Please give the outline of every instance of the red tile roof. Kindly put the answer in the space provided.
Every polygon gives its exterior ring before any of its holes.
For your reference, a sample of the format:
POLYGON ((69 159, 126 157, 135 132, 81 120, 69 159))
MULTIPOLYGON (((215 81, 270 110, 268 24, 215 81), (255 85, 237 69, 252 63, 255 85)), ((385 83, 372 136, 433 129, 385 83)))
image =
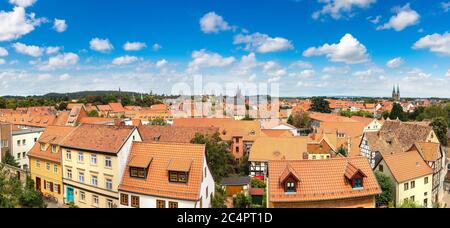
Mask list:
POLYGON ((208 127, 185 127, 163 126, 138 126, 138 128, 144 142, 167 142, 186 143, 190 143, 195 137, 197 133, 202 134, 208 136, 212 136, 220 130, 218 128, 208 127))

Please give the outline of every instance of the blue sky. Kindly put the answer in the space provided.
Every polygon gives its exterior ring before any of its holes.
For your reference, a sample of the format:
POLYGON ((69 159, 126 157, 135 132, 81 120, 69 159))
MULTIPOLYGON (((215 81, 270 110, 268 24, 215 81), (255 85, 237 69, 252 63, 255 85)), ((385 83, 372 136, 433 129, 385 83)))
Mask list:
POLYGON ((112 1, 100 0, 0 0, 0 95, 24 95, 91 90, 121 89, 128 91, 170 93, 174 85, 181 82, 192 83, 194 75, 203 75, 203 81, 222 84, 234 82, 241 83, 245 89, 246 83, 279 83, 281 96, 349 95, 362 96, 387 96, 391 93, 393 84, 400 84, 404 96, 421 97, 450 97, 450 0, 427 1, 423 0, 395 1, 369 0, 187 0, 116 0, 112 1))

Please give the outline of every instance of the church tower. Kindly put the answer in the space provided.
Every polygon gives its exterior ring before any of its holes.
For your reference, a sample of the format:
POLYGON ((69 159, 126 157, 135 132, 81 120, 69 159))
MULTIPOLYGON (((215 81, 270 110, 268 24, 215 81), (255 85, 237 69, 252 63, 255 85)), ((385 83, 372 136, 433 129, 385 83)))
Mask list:
POLYGON ((398 100, 399 102, 401 98, 400 93, 400 87, 401 86, 397 85, 397 88, 394 84, 392 98, 393 100, 398 102, 398 100))

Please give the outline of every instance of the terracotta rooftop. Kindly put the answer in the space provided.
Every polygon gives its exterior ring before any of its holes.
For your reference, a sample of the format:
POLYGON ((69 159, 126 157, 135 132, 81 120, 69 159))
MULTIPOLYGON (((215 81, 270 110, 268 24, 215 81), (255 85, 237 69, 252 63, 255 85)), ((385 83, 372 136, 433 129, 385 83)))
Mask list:
POLYGON ((250 151, 249 160, 252 161, 259 161, 264 162, 272 160, 298 160, 303 159, 303 155, 307 152, 307 147, 308 137, 259 137, 254 143, 250 151))
POLYGON ((414 143, 419 142, 425 142, 430 134, 434 130, 427 124, 418 122, 408 123, 410 122, 390 121, 386 121, 383 126, 380 132, 387 132, 391 133, 396 136, 400 145, 404 151, 408 150, 414 143))
POLYGON ((291 131, 289 130, 282 130, 266 129, 262 129, 261 132, 262 132, 262 136, 273 137, 292 137, 293 135, 291 131))
POLYGON ((93 117, 92 117, 82 117, 79 122, 83 124, 101 124, 110 123, 114 123, 114 119, 112 118, 93 117))
MULTIPOLYGON (((154 143, 134 142, 130 154, 130 159, 147 160, 153 158, 149 166, 147 179, 139 179, 130 177, 129 169, 130 165, 128 163, 119 188, 122 191, 131 192, 141 194, 175 199, 197 201, 200 197, 201 183, 204 175, 203 166, 205 158, 205 145, 169 143, 154 143), (180 161, 191 161, 188 176, 188 184, 171 183, 169 180, 169 174, 168 169, 172 169, 173 160, 180 161)), ((184 162, 175 165, 179 168, 187 169, 184 162)))
POLYGON ((77 149, 99 152, 103 152, 117 154, 123 145, 128 139, 135 128, 130 126, 117 126, 103 125, 87 124, 83 124, 78 127, 66 138, 62 144, 62 146, 70 148, 77 149))
POLYGON ((333 114, 320 113, 314 112, 310 112, 310 118, 322 122, 358 122, 358 121, 350 119, 351 118, 340 116, 337 114, 331 113, 333 114))
POLYGON ((219 128, 209 127, 185 127, 163 126, 147 126, 143 125, 138 127, 140 133, 144 142, 169 142, 186 143, 190 143, 195 137, 197 133, 209 136, 211 136, 218 132, 219 128))
POLYGON ((327 160, 310 160, 288 161, 269 161, 270 176, 269 181, 269 193, 268 200, 275 202, 300 202, 345 199, 369 196, 373 196, 381 193, 381 190, 373 173, 371 168, 368 163, 366 158, 362 157, 348 158, 339 158, 341 157, 327 160), (281 187, 279 178, 285 173, 287 167, 291 167, 299 181, 297 192, 286 194, 282 185, 281 187), (363 181, 364 185, 362 189, 353 189, 345 177, 349 164, 365 174, 363 181))
POLYGON ((125 112, 125 110, 121 103, 109 103, 109 105, 111 109, 112 112, 120 113, 121 112, 125 112))
POLYGON ((422 156, 424 160, 430 162, 434 162, 438 160, 441 156, 440 152, 441 154, 440 144, 436 143, 426 142, 416 142, 409 151, 416 150, 422 156))
POLYGON ((74 127, 62 126, 48 126, 38 140, 38 141, 28 153, 28 156, 38 158, 44 159, 56 162, 61 162, 61 152, 59 149, 56 153, 52 153, 52 149, 51 145, 60 145, 68 135, 76 129, 74 127), (46 151, 41 151, 41 143, 50 145, 46 148, 46 151))
POLYGON ((392 155, 387 155, 383 156, 383 159, 386 163, 389 169, 397 182, 400 183, 411 180, 419 178, 433 173, 433 171, 425 162, 422 158, 417 151, 411 151, 409 152, 399 153, 392 155))

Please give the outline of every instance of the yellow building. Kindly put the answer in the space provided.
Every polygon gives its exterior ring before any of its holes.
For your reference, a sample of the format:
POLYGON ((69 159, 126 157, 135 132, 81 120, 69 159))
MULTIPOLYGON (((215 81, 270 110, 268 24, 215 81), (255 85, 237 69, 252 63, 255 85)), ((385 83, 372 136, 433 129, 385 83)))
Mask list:
POLYGON ((30 161, 30 171, 32 179, 35 181, 36 189, 42 192, 46 196, 52 196, 56 198, 59 204, 63 204, 63 195, 64 195, 62 179, 61 150, 60 144, 75 128, 71 127, 57 126, 48 126, 44 132, 28 154, 30 161))
POLYGON ((432 207, 433 179, 433 171, 424 161, 417 151, 411 151, 407 152, 402 152, 391 155, 385 155, 381 161, 376 166, 375 170, 385 174, 390 177, 394 184, 394 205, 397 206, 408 200, 413 201, 426 208, 432 207))
POLYGON ((131 147, 133 141, 142 141, 137 128, 128 126, 115 126, 84 124, 80 126, 65 139, 62 146, 63 180, 65 194, 64 197, 66 203, 72 203, 81 208, 113 208, 119 206, 119 200, 118 187, 124 172, 131 147))

